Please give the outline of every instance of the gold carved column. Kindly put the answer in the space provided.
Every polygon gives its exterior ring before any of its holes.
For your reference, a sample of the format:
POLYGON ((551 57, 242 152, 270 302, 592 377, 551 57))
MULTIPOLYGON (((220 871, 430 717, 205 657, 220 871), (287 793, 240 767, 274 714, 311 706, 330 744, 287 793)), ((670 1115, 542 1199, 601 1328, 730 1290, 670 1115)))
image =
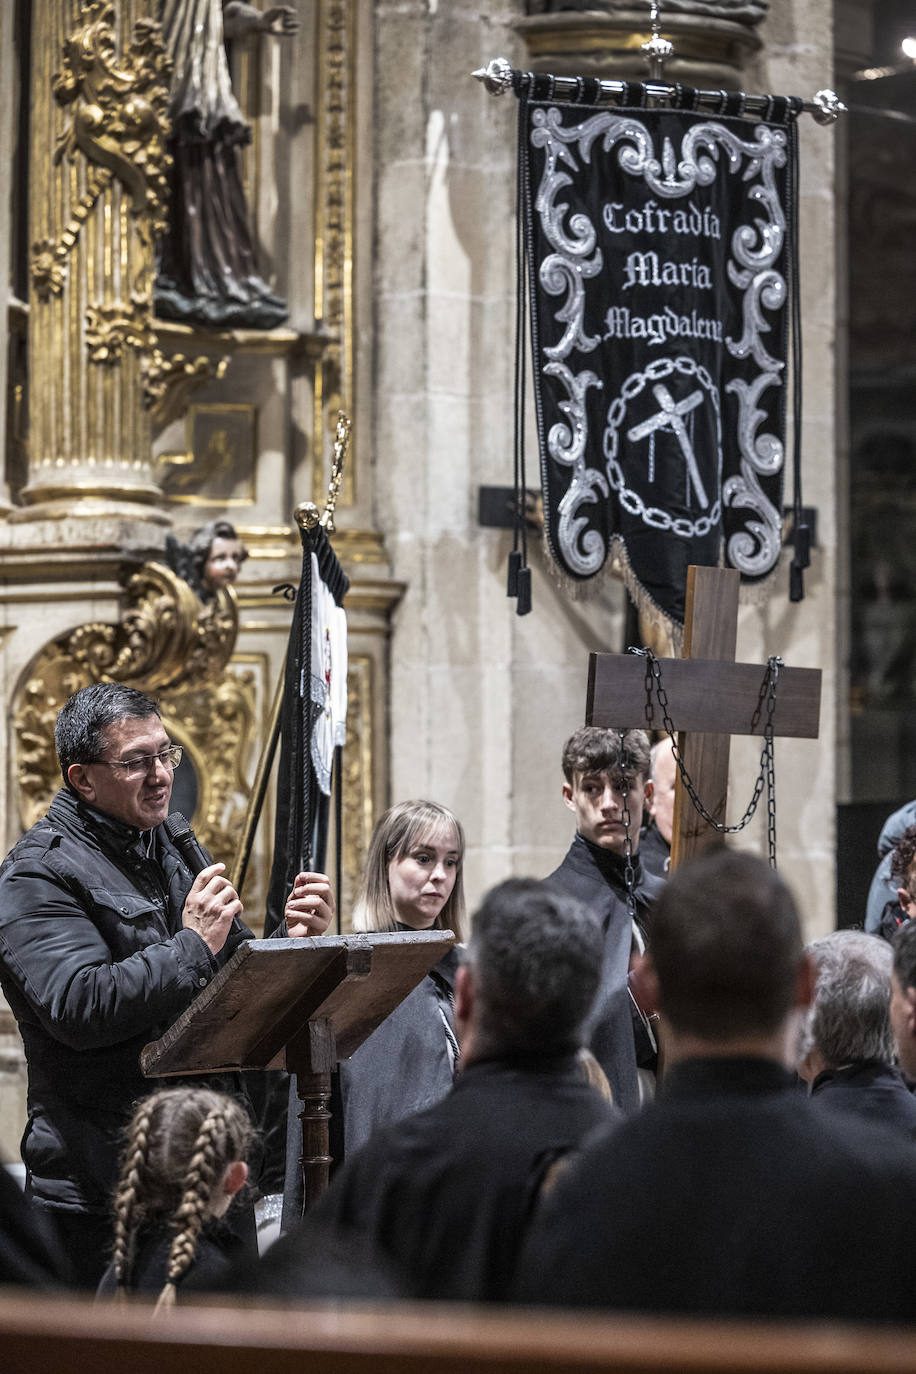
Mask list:
POLYGON ((153 18, 153 0, 33 0, 29 220, 30 242, 29 336, 30 417, 28 481, 12 521, 106 516, 168 524, 152 474, 150 420, 144 400, 144 369, 155 340, 151 327, 154 238, 166 208, 167 60, 153 18))

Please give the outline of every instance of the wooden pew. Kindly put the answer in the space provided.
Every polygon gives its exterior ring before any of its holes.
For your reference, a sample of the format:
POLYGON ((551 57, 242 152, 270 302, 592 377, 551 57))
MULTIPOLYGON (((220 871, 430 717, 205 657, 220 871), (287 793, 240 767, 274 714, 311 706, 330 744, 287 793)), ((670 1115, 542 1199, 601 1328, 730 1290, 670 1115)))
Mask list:
POLYGON ((709 1322, 561 1314, 439 1305, 370 1305, 324 1304, 279 1308, 234 1298, 178 1308, 153 1320, 150 1305, 136 1300, 124 1307, 8 1289, 0 1291, 0 1363, 5 1374, 208 1374, 442 1374, 732 1374, 910 1374, 915 1364, 916 1330, 817 1323, 709 1322))

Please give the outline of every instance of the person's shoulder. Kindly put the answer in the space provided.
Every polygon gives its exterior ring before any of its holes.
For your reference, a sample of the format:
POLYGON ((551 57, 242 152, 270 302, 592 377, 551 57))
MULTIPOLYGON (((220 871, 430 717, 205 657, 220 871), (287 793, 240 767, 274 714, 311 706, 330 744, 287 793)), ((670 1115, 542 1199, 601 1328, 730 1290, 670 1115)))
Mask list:
POLYGON ((430 1138, 436 1136, 440 1110, 447 1098, 406 1116, 395 1122, 377 1127, 364 1143, 346 1159, 334 1176, 333 1187, 341 1183, 350 1186, 362 1179, 373 1179, 386 1169, 399 1167, 399 1162, 417 1153, 422 1157, 427 1150, 430 1138))
POLYGON ((810 1136, 819 1142, 819 1147, 824 1157, 835 1159, 838 1165, 846 1165, 861 1178, 863 1187, 869 1177, 880 1185, 890 1176, 907 1182, 910 1197, 916 1197, 916 1154, 907 1135, 891 1124, 848 1109, 824 1093, 795 1104, 796 1108, 802 1108, 810 1126, 810 1136))
POLYGON ((916 799, 906 803, 886 819, 879 835, 878 846, 879 856, 883 857, 896 847, 908 827, 916 822, 916 799))
POLYGON ((322 1226, 351 1226, 362 1216, 370 1200, 384 1190, 391 1176, 403 1172, 405 1162, 416 1149, 415 1116, 402 1119, 397 1123, 377 1128, 360 1147, 348 1156, 332 1176, 328 1189, 309 1211, 310 1219, 322 1226))
POLYGON ((93 846, 95 842, 78 813, 75 801, 64 787, 54 797, 46 814, 37 821, 17 840, 0 867, 0 877, 17 866, 30 865, 44 862, 56 870, 68 867, 73 858, 85 854, 87 845, 93 846))
POLYGON ((560 864, 541 881, 547 884, 563 887, 568 876, 576 867, 575 862, 576 845, 572 844, 560 864))
POLYGON ((656 872, 648 868, 643 864, 641 868, 641 879, 639 887, 639 896, 648 903, 653 903, 658 900, 665 886, 665 879, 656 872))
POLYGON ((547 884, 554 886, 568 892, 575 892, 576 886, 584 882, 605 885, 597 867, 596 861, 580 835, 576 833, 567 852, 559 866, 543 880, 547 884))
POLYGON ((63 837, 61 827, 54 822, 52 815, 47 814, 32 825, 15 843, 0 866, 0 880, 15 869, 17 865, 28 864, 41 860, 60 844, 63 837))

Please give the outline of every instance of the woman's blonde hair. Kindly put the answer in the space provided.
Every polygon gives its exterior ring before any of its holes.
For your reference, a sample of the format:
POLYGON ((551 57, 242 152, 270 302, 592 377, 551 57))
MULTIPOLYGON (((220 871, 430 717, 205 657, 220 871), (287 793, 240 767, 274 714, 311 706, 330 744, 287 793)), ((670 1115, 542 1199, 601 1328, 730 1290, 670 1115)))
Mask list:
POLYGON ((165 1285, 157 1303, 157 1310, 174 1304, 177 1285, 193 1261, 200 1230, 215 1200, 214 1191, 231 1163, 246 1160, 254 1130, 246 1108, 227 1095, 203 1088, 185 1087, 160 1090, 139 1103, 127 1131, 127 1142, 114 1203, 115 1216, 113 1260, 119 1296, 130 1289, 137 1237, 144 1223, 155 1217, 169 1223, 173 1232, 165 1285))
POLYGON ((397 918, 390 892, 388 873, 390 862, 405 856, 430 833, 450 830, 454 833, 457 862, 455 882, 448 899, 433 924, 435 928, 452 930, 460 944, 466 939, 466 919, 463 887, 464 831, 456 816, 447 807, 419 799, 394 805, 379 820, 372 835, 363 879, 354 909, 353 924, 355 929, 369 931, 393 931, 397 929, 397 918))

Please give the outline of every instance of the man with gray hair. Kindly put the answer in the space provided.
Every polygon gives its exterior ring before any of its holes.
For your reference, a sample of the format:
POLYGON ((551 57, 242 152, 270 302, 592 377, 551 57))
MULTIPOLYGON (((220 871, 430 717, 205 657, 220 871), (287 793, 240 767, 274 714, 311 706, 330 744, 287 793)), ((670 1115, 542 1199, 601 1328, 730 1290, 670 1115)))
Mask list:
POLYGON ((653 794, 647 800, 648 823, 641 829, 639 851, 643 869, 664 879, 669 875, 673 832, 675 789, 678 769, 670 738, 664 737, 653 744, 651 750, 650 779, 653 785, 653 794))
POLYGON ((577 1146, 587 1132, 618 1115, 588 1082, 577 1060, 584 1023, 598 984, 602 950, 601 922, 579 903, 532 879, 509 879, 490 891, 473 918, 472 935, 455 983, 455 1023, 461 1048, 460 1073, 450 1094, 434 1106, 379 1131, 338 1171, 327 1194, 310 1210, 301 1226, 271 1247, 256 1279, 258 1290, 295 1295, 297 1273, 305 1291, 328 1234, 356 1236, 364 1249, 395 1265, 405 1278, 408 1296, 463 1301, 505 1298, 529 1214, 549 1165, 577 1146))
POLYGON ((892 954, 890 946, 878 937, 859 931, 839 930, 807 946, 815 974, 814 999, 807 1012, 799 1036, 797 1071, 810 1086, 810 1093, 828 1106, 855 1113, 904 1131, 909 1136, 916 1135, 916 1101, 894 1064, 896 1049, 890 1017, 892 954))

